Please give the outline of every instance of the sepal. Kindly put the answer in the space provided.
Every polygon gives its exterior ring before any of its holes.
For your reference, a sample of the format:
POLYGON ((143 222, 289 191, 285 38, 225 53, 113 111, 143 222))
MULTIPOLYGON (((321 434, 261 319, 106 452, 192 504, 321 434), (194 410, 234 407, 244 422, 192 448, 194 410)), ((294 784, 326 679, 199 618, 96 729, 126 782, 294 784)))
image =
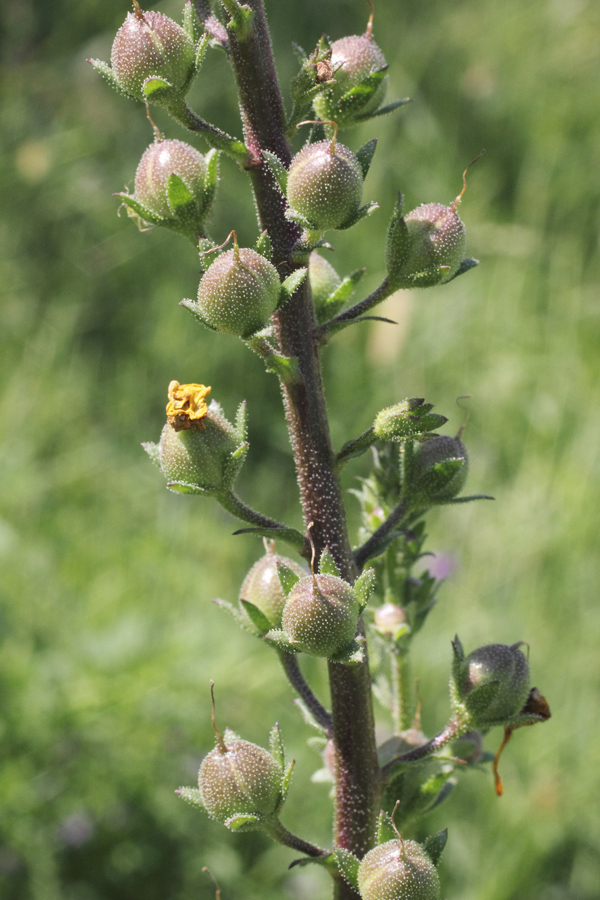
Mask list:
POLYGON ((437 867, 447 842, 448 836, 448 829, 445 829, 435 835, 429 836, 426 838, 423 844, 423 848, 428 855, 435 866, 437 867))
POLYGON ((338 848, 333 852, 333 856, 341 874, 346 882, 356 891, 358 891, 358 871, 360 864, 360 860, 352 853, 348 850, 342 848, 338 848))

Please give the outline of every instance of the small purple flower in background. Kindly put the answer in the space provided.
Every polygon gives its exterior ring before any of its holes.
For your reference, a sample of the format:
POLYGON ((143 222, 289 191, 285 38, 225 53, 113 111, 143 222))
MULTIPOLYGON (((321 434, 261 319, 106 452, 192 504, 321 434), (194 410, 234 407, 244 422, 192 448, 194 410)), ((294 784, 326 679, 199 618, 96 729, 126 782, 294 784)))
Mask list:
POLYGON ((443 580, 454 574, 458 567, 458 562, 455 556, 449 553, 440 552, 427 557, 425 563, 425 567, 429 572, 429 574, 437 580, 443 580))

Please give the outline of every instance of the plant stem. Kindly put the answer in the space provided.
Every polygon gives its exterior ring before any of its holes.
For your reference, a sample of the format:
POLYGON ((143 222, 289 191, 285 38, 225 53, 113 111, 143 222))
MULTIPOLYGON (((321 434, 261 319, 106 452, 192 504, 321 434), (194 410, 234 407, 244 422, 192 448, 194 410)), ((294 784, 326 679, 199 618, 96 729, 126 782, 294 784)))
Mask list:
POLYGON ((317 846, 303 840, 287 830, 279 820, 275 820, 273 824, 269 829, 269 833, 276 841, 284 845, 314 858, 328 855, 328 852, 317 846))
MULTIPOLYGON (((378 549, 382 543, 402 520, 408 511, 408 505, 402 500, 394 509, 385 521, 371 536, 362 546, 355 551, 354 556, 356 565, 360 570, 368 559, 377 554, 378 549)), ((384 548, 380 548, 382 553, 384 548)))
POLYGON ((322 727, 330 739, 333 738, 333 724, 330 715, 313 693, 301 672, 296 655, 292 653, 281 651, 279 655, 282 666, 287 677, 290 682, 317 721, 322 727))
MULTIPOLYGON (((309 284, 306 280, 274 318, 281 353, 298 360, 298 377, 281 386, 288 428, 294 455, 304 517, 318 558, 326 547, 332 553, 342 577, 352 583, 357 575, 352 556, 340 486, 337 478, 322 384, 317 339, 317 326, 309 284)), ((277 82, 262 0, 248 0, 254 14, 252 35, 240 42, 231 29, 229 35, 232 60, 237 80, 246 144, 253 161, 247 167, 252 179, 261 228, 267 228, 273 247, 273 262, 285 277, 301 264, 292 260, 291 253, 300 233, 298 226, 285 218, 286 203, 262 157, 262 150, 271 150, 288 166, 291 156, 285 135, 285 116, 277 82)), ((366 661, 358 666, 330 663, 329 669, 336 762, 336 808, 334 834, 335 843, 361 857, 374 842, 379 793, 377 760, 369 669, 366 661)), ((356 892, 340 880, 336 882, 336 900, 356 898, 356 892)))

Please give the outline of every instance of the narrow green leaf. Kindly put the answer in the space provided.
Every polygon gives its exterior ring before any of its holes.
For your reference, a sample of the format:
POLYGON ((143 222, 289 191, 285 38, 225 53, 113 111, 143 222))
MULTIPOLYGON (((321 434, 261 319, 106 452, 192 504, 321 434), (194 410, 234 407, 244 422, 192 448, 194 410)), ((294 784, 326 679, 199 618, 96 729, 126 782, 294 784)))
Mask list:
POLYGON ((372 118, 388 114, 398 108, 408 104, 412 102, 412 98, 403 98, 392 102, 380 108, 369 116, 365 116, 365 118, 372 118))
POLYGON ((262 153, 264 159, 272 173, 283 195, 285 196, 287 187, 288 172, 285 166, 279 158, 272 152, 267 150, 263 150, 262 153))
POLYGON ((154 213, 142 204, 134 197, 124 192, 118 192, 113 195, 119 197, 123 203, 145 221, 155 225, 161 225, 165 222, 164 218, 154 213))
POLYGON ((300 286, 307 276, 308 270, 305 266, 296 270, 281 284, 281 291, 278 306, 281 307, 292 295, 300 286))
POLYGON ((272 244, 266 228, 260 235, 255 245, 255 251, 269 261, 272 259, 272 244))
POLYGON ((257 629, 259 636, 263 636, 271 629, 271 624, 262 612, 262 611, 249 601, 242 599, 240 601, 248 616, 257 629))
POLYGON ((362 573, 356 581, 354 585, 354 589, 357 595, 360 610, 361 614, 367 604, 370 597, 374 589, 376 581, 375 569, 369 568, 362 573))
POLYGON ((280 582, 284 593, 288 596, 293 587, 300 579, 298 575, 291 569, 283 563, 277 562, 277 568, 280 582))
POLYGON ((358 871, 360 863, 359 859, 346 849, 338 848, 333 853, 335 860, 342 875, 351 887, 358 891, 358 871))
POLYGON ((269 734, 269 741, 270 751, 272 755, 283 769, 285 764, 284 749, 281 733, 278 723, 275 723, 269 734))
POLYGON ((398 837, 393 825, 392 817, 388 813, 383 810, 381 810, 378 818, 376 844, 378 845, 396 839, 398 837))
POLYGON ((161 465, 159 445, 155 443, 151 442, 143 442, 141 445, 150 458, 153 463, 160 469, 162 469, 161 465))
POLYGON ((473 258, 464 258, 461 262, 457 270, 454 274, 446 283, 448 283, 456 278, 461 275, 474 268, 480 264, 480 260, 473 258))
POLYGON ((448 836, 448 831, 447 829, 435 835, 426 838, 423 844, 423 848, 434 864, 437 866, 447 842, 448 836))
POLYGON ((212 602, 225 611, 247 632, 254 633, 250 628, 248 623, 241 613, 238 608, 229 602, 220 598, 213 598, 212 602))
POLYGON ((279 629, 273 629, 264 636, 264 641, 278 650, 289 653, 295 653, 300 652, 290 642, 288 637, 285 632, 279 629))
POLYGON ((372 139, 361 147, 356 153, 363 175, 363 179, 366 179, 373 157, 377 144, 377 139, 372 139))
POLYGON ((242 442, 246 442, 247 434, 247 405, 246 401, 242 401, 239 405, 236 413, 235 426, 238 438, 242 442))
POLYGON ((189 209, 195 207, 195 198, 183 181, 177 174, 173 173, 169 177, 167 183, 167 192, 169 205, 174 213, 184 213, 189 209))
POLYGON ((195 64, 196 71, 197 73, 202 64, 208 48, 210 40, 208 33, 204 33, 198 41, 196 45, 195 64))
POLYGON ((319 564, 319 572, 322 574, 326 574, 340 577, 340 572, 331 553, 327 547, 323 552, 319 564))
POLYGON ((231 817, 224 822, 225 826, 233 832, 247 832, 256 830, 260 828, 262 824, 259 816, 250 814, 239 814, 231 817))
POLYGON ((295 764, 295 760, 292 760, 285 769, 282 779, 281 796, 283 802, 286 798, 290 788, 293 771, 295 764))
POLYGON ((176 795, 192 806, 205 810, 205 808, 200 791, 198 789, 185 787, 180 787, 175 791, 176 795))

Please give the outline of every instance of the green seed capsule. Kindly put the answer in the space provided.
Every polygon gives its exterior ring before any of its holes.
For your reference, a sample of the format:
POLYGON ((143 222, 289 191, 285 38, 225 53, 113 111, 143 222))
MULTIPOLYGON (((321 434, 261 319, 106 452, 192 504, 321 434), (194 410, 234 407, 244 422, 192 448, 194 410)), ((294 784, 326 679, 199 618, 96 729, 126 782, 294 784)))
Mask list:
POLYGON ((362 170, 357 158, 347 147, 335 141, 327 140, 305 146, 293 159, 290 166, 287 183, 287 198, 291 207, 307 219, 315 231, 322 231, 338 228, 348 221, 360 208, 363 184, 362 170))
POLYGON ((278 564, 282 564, 289 568, 300 578, 304 578, 306 573, 299 564, 289 558, 278 555, 274 552, 267 552, 262 558, 255 563, 244 579, 240 593, 240 605, 243 615, 248 618, 247 614, 242 605, 241 601, 250 602, 260 610, 267 619, 272 628, 280 628, 283 610, 286 602, 286 596, 281 585, 277 568, 278 564))
POLYGON ((163 140, 153 144, 144 152, 137 169, 135 179, 135 198, 155 214, 170 219, 173 215, 168 196, 168 182, 171 175, 178 175, 196 200, 199 219, 206 213, 205 184, 207 169, 203 155, 190 145, 178 140, 163 140))
POLYGON ((387 63, 382 51, 369 34, 347 36, 336 41, 331 46, 331 65, 334 70, 335 83, 315 98, 314 107, 317 114, 322 120, 334 120, 341 127, 350 126, 357 123, 360 117, 373 113, 377 110, 384 98, 387 87, 387 76, 370 90, 365 102, 356 108, 350 107, 346 109, 338 103, 344 95, 359 84, 371 73, 385 67, 387 63))
POLYGON ((360 864, 358 872, 358 883, 362 900, 440 900, 441 888, 438 874, 432 861, 420 845, 413 841, 391 840, 374 848, 365 855, 360 864))
POLYGON ((223 415, 216 404, 211 404, 206 415, 202 420, 203 428, 178 430, 168 423, 164 426, 159 443, 159 455, 162 471, 170 482, 180 482, 199 486, 209 491, 218 491, 224 484, 226 466, 240 442, 233 427, 223 415))
POLYGON ((243 740, 234 740, 227 743, 219 744, 204 759, 199 769, 198 783, 204 805, 208 813, 216 820, 223 823, 232 816, 248 814, 271 816, 277 811, 281 797, 282 769, 270 753, 257 745, 243 740))
POLYGON ((144 100, 143 85, 148 77, 158 77, 167 81, 176 89, 182 91, 188 86, 195 69, 195 52, 193 42, 184 30, 170 18, 156 11, 129 13, 124 23, 119 29, 114 40, 111 53, 112 70, 119 87, 126 93, 139 100, 144 100))
POLYGON ((325 574, 305 577, 295 584, 288 596, 282 618, 282 627, 291 643, 297 645, 298 649, 310 655, 321 657, 329 657, 336 654, 351 643, 355 635, 358 617, 358 602, 353 588, 339 577, 325 574))
POLYGON ((528 661, 517 643, 513 645, 491 644, 477 649, 467 656, 462 663, 456 685, 457 696, 464 704, 473 717, 476 727, 484 727, 488 724, 501 722, 519 714, 522 710, 529 694, 530 682, 528 661), (487 686, 490 688, 480 693, 480 689, 487 686))
POLYGON ((236 247, 220 256, 208 269, 201 280, 198 291, 198 308, 204 319, 217 330, 246 338, 266 325, 270 317, 277 307, 281 286, 278 274, 274 266, 258 253, 251 249, 236 247))

